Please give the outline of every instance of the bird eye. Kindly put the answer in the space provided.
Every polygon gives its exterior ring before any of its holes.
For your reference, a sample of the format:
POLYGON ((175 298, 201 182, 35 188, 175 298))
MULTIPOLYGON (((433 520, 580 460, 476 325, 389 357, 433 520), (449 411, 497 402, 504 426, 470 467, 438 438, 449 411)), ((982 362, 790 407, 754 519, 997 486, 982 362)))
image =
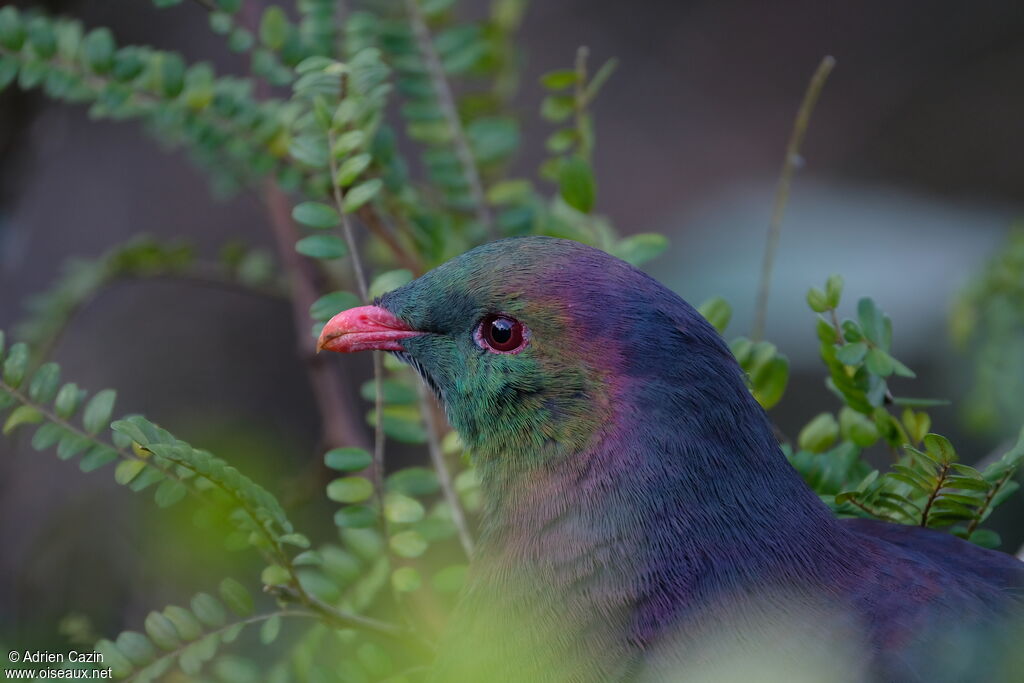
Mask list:
POLYGON ((517 320, 505 315, 496 315, 492 314, 485 317, 481 322, 474 335, 478 345, 487 350, 498 353, 507 354, 519 353, 525 346, 528 338, 528 333, 524 325, 517 320))

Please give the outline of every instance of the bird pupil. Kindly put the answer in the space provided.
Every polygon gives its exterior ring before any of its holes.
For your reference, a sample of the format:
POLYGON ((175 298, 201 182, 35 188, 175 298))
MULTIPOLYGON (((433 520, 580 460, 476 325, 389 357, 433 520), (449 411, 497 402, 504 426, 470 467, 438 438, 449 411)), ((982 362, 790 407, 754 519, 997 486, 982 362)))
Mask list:
POLYGON ((501 344, 507 343, 511 339, 514 323, 506 319, 498 319, 492 322, 492 338, 496 343, 501 344))

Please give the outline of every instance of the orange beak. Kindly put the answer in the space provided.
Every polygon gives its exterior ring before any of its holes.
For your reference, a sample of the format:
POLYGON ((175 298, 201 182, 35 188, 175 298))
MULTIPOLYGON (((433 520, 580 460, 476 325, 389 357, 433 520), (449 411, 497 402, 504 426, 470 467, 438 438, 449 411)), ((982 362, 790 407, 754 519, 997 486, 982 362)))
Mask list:
POLYGON ((424 334, 411 328, 403 321, 386 309, 370 305, 350 309, 337 314, 327 322, 321 333, 317 343, 317 350, 326 350, 345 353, 367 350, 404 351, 400 340, 424 334))

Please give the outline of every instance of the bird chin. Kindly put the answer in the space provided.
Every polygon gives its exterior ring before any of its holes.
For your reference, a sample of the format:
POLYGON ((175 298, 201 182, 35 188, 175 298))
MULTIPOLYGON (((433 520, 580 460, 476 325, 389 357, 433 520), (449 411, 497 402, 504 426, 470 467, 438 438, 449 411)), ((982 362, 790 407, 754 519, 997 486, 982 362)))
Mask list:
POLYGON ((444 406, 444 400, 439 386, 432 376, 427 371, 421 363, 405 351, 391 351, 390 353, 404 363, 411 366, 418 374, 440 403, 444 406))

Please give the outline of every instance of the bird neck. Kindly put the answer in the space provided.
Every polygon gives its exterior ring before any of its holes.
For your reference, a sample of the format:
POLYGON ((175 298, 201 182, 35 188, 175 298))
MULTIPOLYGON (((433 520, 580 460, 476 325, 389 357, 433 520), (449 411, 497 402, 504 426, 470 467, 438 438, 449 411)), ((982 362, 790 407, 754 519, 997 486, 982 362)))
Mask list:
POLYGON ((474 580, 482 592, 488 582, 508 582, 509 575, 519 575, 528 592, 514 599, 532 599, 580 620, 576 627, 589 633, 598 628, 587 620, 622 621, 634 642, 648 642, 673 622, 734 590, 789 581, 804 585, 836 572, 842 529, 816 495, 810 491, 780 451, 769 422, 729 362, 716 371, 705 366, 701 374, 681 376, 670 364, 657 375, 634 376, 611 401, 618 411, 583 449, 538 467, 516 470, 491 463, 481 468, 487 506, 474 580))

